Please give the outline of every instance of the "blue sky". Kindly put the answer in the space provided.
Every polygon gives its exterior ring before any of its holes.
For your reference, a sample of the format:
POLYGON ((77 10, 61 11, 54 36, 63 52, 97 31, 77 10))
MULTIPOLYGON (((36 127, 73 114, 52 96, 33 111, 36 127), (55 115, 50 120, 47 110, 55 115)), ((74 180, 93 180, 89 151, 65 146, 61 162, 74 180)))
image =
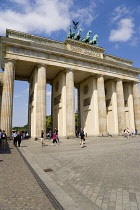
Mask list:
MULTIPOLYGON (((88 0, 90 1, 82 0, 13 0, 0 0, 0 36, 5 36, 6 28, 29 33, 63 42, 66 38, 69 26, 72 25, 72 20, 79 22, 78 27, 82 27, 82 36, 84 37, 88 30, 92 30, 92 35, 98 34, 98 46, 105 48, 107 53, 134 61, 133 66, 140 68, 140 0, 88 0)), ((15 81, 14 104, 13 126, 20 126, 27 124, 28 90, 28 82, 23 82, 15 81)), ((48 93, 47 98, 47 114, 50 114, 50 87, 47 86, 48 93)))

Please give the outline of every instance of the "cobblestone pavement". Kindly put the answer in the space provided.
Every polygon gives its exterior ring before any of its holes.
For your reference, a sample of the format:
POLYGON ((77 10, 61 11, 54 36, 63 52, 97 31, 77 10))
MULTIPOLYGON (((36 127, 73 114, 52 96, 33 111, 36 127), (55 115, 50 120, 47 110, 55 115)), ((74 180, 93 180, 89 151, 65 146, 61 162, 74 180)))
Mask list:
POLYGON ((12 142, 9 142, 9 145, 5 151, 1 147, 0 150, 0 210, 26 210, 30 209, 37 210, 52 210, 54 209, 52 205, 38 184, 30 171, 21 157, 19 153, 15 147, 14 147, 12 142))
POLYGON ((128 139, 123 137, 102 137, 94 138, 87 139, 84 148, 80 148, 79 139, 63 139, 59 145, 60 146, 51 146, 51 140, 45 140, 46 146, 42 148, 40 141, 27 140, 22 142, 22 145, 28 147, 21 147, 20 150, 40 177, 63 207, 68 210, 72 210, 76 209, 83 210, 140 210, 140 137, 136 137, 128 139), (44 169, 53 169, 49 172, 44 172, 44 169))

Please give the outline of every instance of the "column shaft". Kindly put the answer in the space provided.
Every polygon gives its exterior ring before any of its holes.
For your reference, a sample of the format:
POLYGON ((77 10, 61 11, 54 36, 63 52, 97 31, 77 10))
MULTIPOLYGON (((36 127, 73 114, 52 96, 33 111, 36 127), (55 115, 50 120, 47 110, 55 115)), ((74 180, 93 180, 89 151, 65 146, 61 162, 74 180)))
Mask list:
POLYGON ((99 123, 99 135, 107 135, 107 124, 106 109, 105 93, 104 83, 104 79, 103 76, 99 76, 97 79, 97 83, 98 99, 98 107, 99 123))
POLYGON ((124 99, 123 86, 122 80, 118 80, 116 84, 117 99, 117 103, 118 119, 118 129, 119 133, 117 134, 121 135, 123 134, 123 130, 126 128, 125 115, 124 99))
POLYGON ((117 98, 116 89, 116 85, 115 81, 112 81, 112 108, 113 112, 114 124, 114 134, 117 135, 118 135, 118 120, 117 105, 117 98))
POLYGON ((78 85, 78 129, 81 128, 81 116, 80 103, 80 85, 78 85))
MULTIPOLYGON (((2 100, 2 85, 0 83, 0 114, 1 112, 2 100)), ((0 115, 0 129, 1 127, 1 113, 0 115)))
POLYGON ((134 83, 133 86, 133 94, 134 108, 135 123, 135 127, 140 133, 140 101, 139 92, 138 83, 134 83))
POLYGON ((14 65, 14 61, 7 60, 5 63, 4 72, 4 82, 3 86, 2 101, 1 118, 1 128, 3 131, 4 129, 7 134, 7 136, 11 136, 12 124, 12 120, 13 104, 13 100, 14 82, 15 74, 14 65))
POLYGON ((66 136, 73 137, 75 136, 75 114, 74 97, 74 75, 72 70, 67 70, 66 73, 66 136))
POLYGON ((27 128, 29 136, 31 136, 31 107, 30 103, 31 103, 30 99, 31 95, 30 97, 31 92, 30 94, 31 90, 31 82, 29 85, 29 92, 28 105, 28 128, 27 128))
POLYGON ((129 122, 130 128, 128 129, 132 130, 130 129, 135 129, 134 114, 134 109, 133 100, 132 89, 132 85, 130 82, 128 85, 128 95, 129 93, 128 100, 129 114, 129 122))
POLYGON ((46 133, 46 68, 43 66, 39 66, 38 69, 37 86, 37 90, 36 107, 36 136, 40 138, 41 130, 43 130, 45 135, 46 133))

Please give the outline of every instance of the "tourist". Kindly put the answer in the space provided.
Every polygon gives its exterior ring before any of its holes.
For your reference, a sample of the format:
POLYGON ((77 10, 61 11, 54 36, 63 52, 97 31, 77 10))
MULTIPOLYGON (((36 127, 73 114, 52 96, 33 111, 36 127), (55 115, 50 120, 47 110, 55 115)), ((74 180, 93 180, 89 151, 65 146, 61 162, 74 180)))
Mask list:
POLYGON ((53 141, 51 145, 55 145, 56 142, 56 147, 58 145, 57 138, 57 133, 55 131, 53 134, 53 141))
POLYGON ((51 131, 49 131, 49 141, 51 139, 52 135, 51 136, 51 131))
POLYGON ((134 137, 135 135, 135 131, 132 127, 131 132, 131 137, 134 137))
POLYGON ((138 131, 139 130, 135 129, 135 135, 138 135, 138 131))
POLYGON ((127 131, 128 130, 124 129, 124 137, 127 137, 127 131))
POLYGON ((0 128, 0 146, 1 148, 2 140, 1 141, 2 134, 2 130, 0 128))
POLYGON ((2 148, 5 149, 6 149, 6 146, 7 136, 5 132, 5 130, 3 130, 2 133, 1 137, 2 141, 2 148))
POLYGON ((17 146, 17 132, 14 131, 12 136, 13 138, 13 142, 14 146, 17 146))
POLYGON ((131 134, 130 133, 129 128, 127 126, 126 132, 127 138, 129 138, 131 134))
POLYGON ((85 134, 84 136, 84 132, 82 128, 81 128, 79 132, 80 140, 80 144, 82 149, 83 148, 84 138, 85 134))
POLYGON ((26 132, 25 137, 27 139, 29 139, 29 135, 28 132, 26 132))
POLYGON ((18 147, 20 147, 21 141, 21 132, 19 130, 17 133, 17 137, 16 138, 18 143, 18 147))
POLYGON ((43 140, 44 134, 43 130, 41 130, 41 140, 42 146, 45 146, 45 144, 43 140))
POLYGON ((56 134, 57 143, 58 142, 60 142, 58 135, 58 129, 56 128, 55 127, 54 131, 56 134))

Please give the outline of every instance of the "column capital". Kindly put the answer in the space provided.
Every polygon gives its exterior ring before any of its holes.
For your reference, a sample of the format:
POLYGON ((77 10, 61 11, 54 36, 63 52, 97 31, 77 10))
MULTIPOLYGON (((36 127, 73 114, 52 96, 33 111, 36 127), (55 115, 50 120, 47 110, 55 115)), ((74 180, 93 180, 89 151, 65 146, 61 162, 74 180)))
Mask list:
POLYGON ((119 81, 123 82, 123 79, 120 78, 116 78, 115 81, 117 82, 121 82, 119 81))
POLYGON ((133 81, 132 83, 133 85, 138 84, 140 83, 140 81, 133 81))
POLYGON ((65 71, 65 72, 69 73, 67 72, 74 72, 74 69, 68 68, 66 68, 65 71))
POLYGON ((103 77, 103 79, 105 75, 101 74, 97 74, 97 78, 103 77))
POLYGON ((15 65, 17 61, 16 59, 5 58, 4 60, 4 64, 5 63, 11 62, 15 65))
POLYGON ((36 67, 39 68, 44 67, 46 70, 47 66, 46 64, 37 64, 36 67))

